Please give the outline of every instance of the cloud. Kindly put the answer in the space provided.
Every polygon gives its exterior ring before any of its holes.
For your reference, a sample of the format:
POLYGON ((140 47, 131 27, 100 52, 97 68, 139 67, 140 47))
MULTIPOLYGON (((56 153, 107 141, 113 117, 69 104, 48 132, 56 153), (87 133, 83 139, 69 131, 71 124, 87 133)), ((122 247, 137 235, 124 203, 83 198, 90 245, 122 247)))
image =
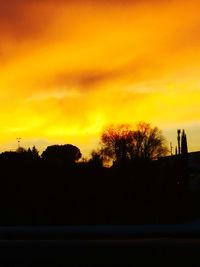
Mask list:
POLYGON ((58 100, 67 99, 67 98, 71 100, 71 99, 76 98, 81 96, 81 94, 78 90, 70 89, 65 89, 57 88, 59 89, 46 92, 48 91, 42 91, 34 94, 27 99, 28 104, 29 103, 33 101, 44 101, 48 99, 54 99, 58 100))
POLYGON ((133 123, 139 120, 146 120, 156 124, 164 126, 174 123, 188 122, 192 120, 198 121, 200 113, 198 100, 200 96, 199 69, 200 56, 199 43, 199 3, 195 0, 190 1, 126 0, 75 0, 71 1, 59 0, 0 0, 0 32, 1 36, 0 51, 0 70, 1 74, 0 85, 1 108, 0 106, 1 140, 15 140, 16 135, 31 139, 36 138, 51 141, 57 140, 65 142, 65 137, 70 142, 78 140, 88 148, 89 138, 96 139, 103 126, 110 123, 133 123))
POLYGON ((9 0, 7 1, 2 1, 1 3, 0 14, 0 22, 1 28, 0 26, 1 35, 8 39, 13 39, 19 41, 20 39, 29 38, 34 36, 38 34, 40 31, 42 27, 42 18, 32 13, 30 8, 27 4, 28 1, 15 1, 9 0))
POLYGON ((40 1, 32 0, 0 0, 0 27, 1 37, 3 34, 5 38, 10 38, 14 39, 18 41, 28 38, 40 37, 47 31, 51 30, 51 26, 53 21, 58 19, 59 15, 63 15, 63 11, 67 14, 66 19, 70 23, 71 16, 70 13, 76 14, 76 17, 78 20, 79 16, 80 9, 84 10, 90 13, 98 11, 100 12, 112 9, 126 8, 130 6, 132 7, 137 6, 144 5, 160 5, 158 0, 114 0, 83 0, 44 0, 40 1))
POLYGON ((100 70, 101 71, 90 70, 92 71, 85 71, 74 73, 65 73, 57 74, 55 78, 51 79, 46 83, 49 83, 50 85, 59 86, 74 86, 78 87, 82 89, 88 89, 92 88, 98 84, 106 81, 107 80, 111 79, 117 75, 117 73, 113 71, 104 72, 100 70))
POLYGON ((143 57, 138 57, 125 64, 122 64, 117 67, 113 65, 108 69, 106 71, 106 61, 104 67, 95 68, 85 69, 84 68, 76 71, 67 70, 58 72, 55 71, 54 75, 49 76, 45 78, 44 84, 39 86, 45 87, 49 90, 56 88, 63 88, 60 90, 64 90, 65 87, 67 92, 71 86, 73 88, 77 88, 83 92, 87 92, 90 90, 102 89, 106 84, 115 83, 119 83, 124 82, 124 87, 127 87, 126 84, 135 83, 140 83, 144 81, 149 82, 153 80, 158 79, 158 69, 161 73, 163 68, 150 58, 142 56, 143 57))

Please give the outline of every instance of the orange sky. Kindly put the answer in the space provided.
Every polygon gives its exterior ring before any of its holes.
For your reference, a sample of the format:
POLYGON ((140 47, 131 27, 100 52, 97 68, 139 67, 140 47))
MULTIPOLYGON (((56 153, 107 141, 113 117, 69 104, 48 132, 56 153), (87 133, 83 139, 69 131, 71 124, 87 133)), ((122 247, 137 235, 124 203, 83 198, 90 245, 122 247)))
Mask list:
POLYGON ((200 24, 199 10, 200 2, 196 0, 185 1, 181 0, 168 1, 148 0, 64 0, 0 0, 0 97, 1 101, 0 112, 1 133, 0 138, 0 151, 7 149, 15 149, 17 145, 17 136, 22 138, 22 145, 26 147, 36 145, 41 151, 49 144, 71 143, 80 147, 81 151, 86 155, 97 145, 100 133, 105 125, 112 123, 135 123, 139 121, 147 121, 162 129, 169 142, 173 141, 175 147, 177 128, 185 128, 188 135, 189 147, 190 151, 200 150, 200 24))

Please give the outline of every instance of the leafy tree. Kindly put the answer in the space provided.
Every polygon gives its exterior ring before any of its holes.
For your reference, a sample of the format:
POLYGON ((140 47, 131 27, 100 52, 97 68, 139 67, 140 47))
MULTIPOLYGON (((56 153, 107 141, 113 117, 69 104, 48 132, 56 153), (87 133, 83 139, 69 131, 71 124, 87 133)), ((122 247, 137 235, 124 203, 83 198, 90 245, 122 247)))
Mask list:
POLYGON ((35 158, 39 158, 39 152, 36 148, 34 145, 31 151, 33 155, 35 158))
POLYGON ((35 146, 34 145, 32 149, 29 147, 27 151, 27 155, 30 159, 34 160, 35 159, 39 159, 40 157, 39 158, 39 153, 35 146))
POLYGON ((22 154, 20 153, 26 153, 28 151, 26 149, 20 146, 20 147, 17 148, 16 153, 22 154))
POLYGON ((42 158, 47 160, 54 161, 59 161, 65 163, 72 164, 79 160, 81 157, 82 156, 80 151, 77 147, 70 144, 66 144, 68 145, 56 145, 48 146, 44 152, 42 154, 42 158))

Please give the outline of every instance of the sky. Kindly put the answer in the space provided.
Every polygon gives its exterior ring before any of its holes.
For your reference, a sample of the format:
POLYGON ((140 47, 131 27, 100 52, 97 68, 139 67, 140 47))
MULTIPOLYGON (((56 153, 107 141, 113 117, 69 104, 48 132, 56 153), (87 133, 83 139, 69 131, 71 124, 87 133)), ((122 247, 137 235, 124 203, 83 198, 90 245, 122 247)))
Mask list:
POLYGON ((126 123, 135 125, 138 121, 145 121, 157 126, 163 131, 168 143, 172 142, 174 148, 176 144, 176 128, 185 129, 188 137, 188 146, 190 151, 200 150, 200 19, 199 14, 200 2, 196 0, 185 1, 181 0, 83 0, 0 0, 0 151, 17 149, 17 137, 21 137, 21 146, 27 147, 35 145, 41 152, 50 144, 65 144, 70 143, 78 146, 86 157, 90 151, 97 147, 101 133, 105 126, 112 124, 126 123))

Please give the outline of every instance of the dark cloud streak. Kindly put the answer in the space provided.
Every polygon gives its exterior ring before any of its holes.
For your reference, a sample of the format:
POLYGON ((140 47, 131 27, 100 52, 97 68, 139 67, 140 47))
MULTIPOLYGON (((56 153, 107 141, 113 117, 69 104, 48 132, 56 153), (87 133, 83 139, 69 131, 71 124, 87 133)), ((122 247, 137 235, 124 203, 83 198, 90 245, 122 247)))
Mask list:
POLYGON ((43 86, 48 88, 61 87, 78 86, 80 90, 86 91, 90 90, 95 89, 95 87, 102 83, 105 83, 111 81, 120 79, 126 77, 130 77, 127 79, 134 81, 141 81, 144 79, 152 79, 152 75, 153 75, 156 68, 162 71, 161 65, 156 65, 156 62, 153 62, 147 58, 141 57, 130 62, 126 65, 123 65, 117 68, 114 68, 110 70, 102 70, 98 69, 84 70, 71 73, 62 71, 60 73, 56 73, 53 77, 46 77, 46 82, 43 86), (147 73, 145 70, 148 70, 148 75, 147 73))

